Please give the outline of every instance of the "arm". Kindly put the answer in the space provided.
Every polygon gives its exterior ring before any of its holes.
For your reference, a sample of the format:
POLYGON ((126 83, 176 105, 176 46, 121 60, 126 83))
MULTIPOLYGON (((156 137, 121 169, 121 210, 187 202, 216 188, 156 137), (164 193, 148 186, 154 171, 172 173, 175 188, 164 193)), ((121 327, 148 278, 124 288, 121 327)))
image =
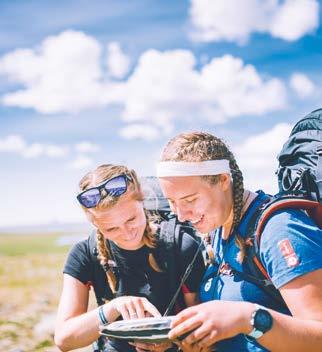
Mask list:
POLYGON ((199 296, 199 294, 195 292, 191 292, 193 293, 184 293, 184 300, 187 307, 189 307, 200 303, 199 296))
MULTIPOLYGON (((294 316, 294 317, 289 316, 270 310, 273 317, 273 328, 257 340, 263 346, 272 351, 289 351, 300 352, 305 350, 314 352, 321 351, 322 341, 322 269, 316 271, 300 277, 294 280, 281 289, 283 296, 286 300, 294 316)), ((182 343, 182 347, 188 350, 198 351, 203 347, 208 347, 220 340, 234 336, 241 333, 248 334, 252 329, 250 322, 251 316, 255 306, 251 303, 247 302, 212 301, 197 306, 188 308, 177 315, 173 322, 169 338, 174 339, 183 334, 195 329, 182 343)))
MULTIPOLYGON (((87 312, 88 305, 89 291, 88 287, 68 274, 64 274, 64 278, 63 289, 59 305, 55 330, 55 344, 63 351, 68 351, 72 349, 83 347, 89 345, 99 337, 99 327, 98 308, 91 311, 87 312)), ((139 297, 123 296, 112 300, 104 305, 104 314, 108 322, 116 320, 121 314, 124 319, 130 319, 131 314, 135 313, 139 319, 144 317, 146 312, 154 316, 159 316, 160 314, 154 306, 143 297, 139 297)))
MULTIPOLYGON (((286 350, 299 351, 307 350, 314 351, 321 351, 322 341, 322 297, 321 232, 316 227, 302 219, 300 214, 296 214, 296 221, 284 217, 289 215, 285 214, 279 214, 280 220, 274 224, 267 236, 263 233, 261 244, 262 254, 262 260, 270 270, 269 273, 274 283, 279 289, 293 316, 292 317, 270 310, 274 321, 272 329, 261 337, 258 342, 270 350, 275 351, 282 351, 286 350), (285 238, 290 240, 296 254, 301 259, 294 265, 288 265, 283 252, 276 245, 285 238)), ((246 302, 229 302, 213 301, 197 307, 190 308, 178 315, 173 324, 174 329, 169 336, 173 338, 187 332, 189 327, 197 329, 184 341, 189 344, 200 341, 200 347, 204 344, 209 346, 219 340, 231 337, 241 333, 246 334, 251 331, 250 320, 251 315, 254 310, 254 304, 246 302)))
POLYGON ((90 344, 97 339, 99 335, 98 330, 99 322, 97 309, 87 313, 89 295, 89 291, 88 287, 78 280, 67 274, 64 274, 63 289, 59 305, 56 322, 55 331, 55 344, 63 351, 67 351, 76 348, 85 346, 90 344))

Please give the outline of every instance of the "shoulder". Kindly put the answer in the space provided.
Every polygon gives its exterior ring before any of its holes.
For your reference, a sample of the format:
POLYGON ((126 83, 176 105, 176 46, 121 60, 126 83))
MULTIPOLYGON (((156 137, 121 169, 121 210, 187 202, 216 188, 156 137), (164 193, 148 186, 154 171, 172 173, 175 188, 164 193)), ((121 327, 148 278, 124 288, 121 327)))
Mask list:
POLYGON ((303 210, 287 209, 276 212, 268 221, 263 231, 260 246, 260 256, 274 284, 278 288, 296 277, 315 270, 322 268, 322 259, 321 255, 322 245, 322 232, 306 214, 303 210))
POLYGON ((296 209, 284 209, 278 211, 271 216, 264 228, 262 236, 262 241, 270 241, 275 238, 276 240, 280 237, 285 237, 285 235, 295 236, 304 237, 314 237, 320 232, 321 232, 313 221, 304 211, 296 209))
POLYGON ((95 243, 93 246, 91 243, 91 236, 89 236, 89 237, 78 242, 74 244, 70 250, 67 258, 67 262, 71 262, 69 261, 83 263, 88 263, 91 259, 92 254, 95 249, 95 243))

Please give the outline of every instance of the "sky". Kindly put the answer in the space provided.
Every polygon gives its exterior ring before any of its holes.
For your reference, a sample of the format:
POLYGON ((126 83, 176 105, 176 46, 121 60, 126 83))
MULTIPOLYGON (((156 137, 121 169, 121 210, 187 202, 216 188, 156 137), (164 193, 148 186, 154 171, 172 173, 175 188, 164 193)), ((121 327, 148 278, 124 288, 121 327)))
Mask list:
POLYGON ((225 140, 231 148, 244 175, 246 187, 252 190, 262 189, 271 193, 277 192, 277 181, 274 173, 278 165, 276 157, 296 121, 314 109, 321 107, 322 50, 321 5, 317 0, 195 0, 188 1, 157 0, 68 0, 62 1, 0 0, 0 174, 2 198, 0 205, 0 227, 35 225, 48 225, 86 221, 75 199, 78 189, 78 183, 84 174, 103 163, 126 164, 142 176, 155 174, 155 165, 166 142, 175 135, 184 131, 207 131, 225 140))

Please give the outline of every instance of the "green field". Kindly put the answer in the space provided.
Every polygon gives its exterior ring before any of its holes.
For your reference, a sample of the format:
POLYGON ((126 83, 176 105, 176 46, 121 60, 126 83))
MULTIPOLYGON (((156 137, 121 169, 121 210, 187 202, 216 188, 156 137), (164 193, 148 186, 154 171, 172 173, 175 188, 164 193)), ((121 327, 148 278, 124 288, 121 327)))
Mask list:
POLYGON ((66 256, 70 246, 58 246, 57 242, 60 237, 67 234, 60 233, 40 235, 36 234, 24 235, 0 233, 0 347, 0 351, 9 351, 17 350, 26 352, 43 351, 50 352, 59 350, 53 345, 53 324, 62 285, 62 270, 66 256))
POLYGON ((15 235, 17 234, 0 234, 0 255, 11 256, 18 256, 34 254, 43 254, 66 253, 69 247, 70 246, 57 246, 57 242, 58 238, 66 234, 51 234, 49 233, 44 235, 38 234, 37 235, 33 234, 15 235))

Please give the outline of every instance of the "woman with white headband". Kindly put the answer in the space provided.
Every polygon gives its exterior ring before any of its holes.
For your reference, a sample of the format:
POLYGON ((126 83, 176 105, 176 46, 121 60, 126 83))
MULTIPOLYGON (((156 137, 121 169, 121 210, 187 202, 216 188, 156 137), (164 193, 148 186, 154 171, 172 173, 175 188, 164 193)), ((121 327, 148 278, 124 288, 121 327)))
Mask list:
POLYGON ((204 264, 202 254, 196 255, 197 250, 200 246, 188 232, 192 230, 177 223, 172 226, 165 227, 166 223, 157 224, 144 207, 144 193, 136 172, 123 165, 104 164, 86 174, 79 183, 80 191, 77 198, 87 218, 95 229, 90 236, 74 245, 67 258, 64 269, 63 288, 56 319, 55 340, 57 346, 64 352, 87 346, 99 339, 96 351, 107 352, 132 352, 145 350, 161 352, 166 351, 177 351, 177 347, 168 342, 159 345, 138 343, 134 346, 123 340, 108 339, 104 336, 99 337, 99 326, 118 320, 142 318, 146 316, 159 316, 165 312, 172 315, 181 308, 198 303, 198 286, 204 272, 204 264), (169 306, 177 289, 176 284, 183 276, 195 257, 194 265, 176 302, 182 304, 169 306), (88 301, 92 287, 99 307, 91 308, 88 301))
POLYGON ((178 314, 173 321, 169 335, 172 340, 184 335, 182 345, 183 351, 203 351, 215 345, 216 351, 322 351, 322 231, 317 228, 303 211, 292 209, 283 210, 275 213, 269 218, 262 233, 260 249, 260 256, 272 282, 282 296, 281 303, 274 300, 262 286, 248 280, 247 255, 248 237, 243 228, 243 221, 269 197, 263 191, 255 193, 244 189, 242 174, 231 151, 223 141, 207 132, 181 133, 172 139, 164 148, 157 170, 163 192, 180 221, 189 221, 200 233, 209 235, 212 240, 212 263, 209 267, 201 284, 200 293, 202 304, 188 308, 178 314))

